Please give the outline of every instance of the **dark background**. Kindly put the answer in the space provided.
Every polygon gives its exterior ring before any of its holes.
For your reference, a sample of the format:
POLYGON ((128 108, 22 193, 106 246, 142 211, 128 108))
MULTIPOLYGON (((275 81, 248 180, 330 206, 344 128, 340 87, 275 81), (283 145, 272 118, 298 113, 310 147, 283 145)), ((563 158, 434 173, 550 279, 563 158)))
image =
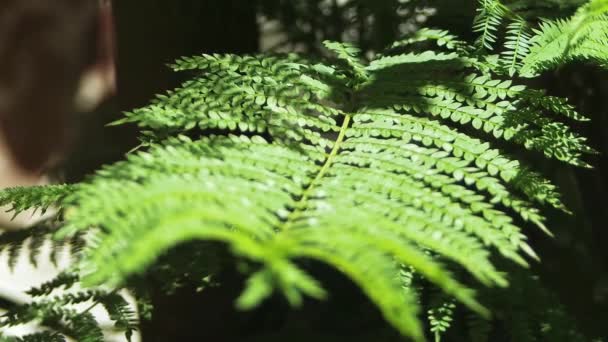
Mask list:
MULTIPOLYGON (((105 163, 119 159, 137 143, 135 129, 131 127, 103 127, 109 122, 119 117, 121 112, 143 105, 155 94, 175 86, 185 76, 171 73, 165 65, 179 56, 215 52, 254 53, 259 50, 262 35, 258 21, 260 13, 282 20, 290 43, 297 43, 300 50, 316 52, 322 39, 341 39, 344 32, 356 26, 359 34, 356 38, 365 49, 378 49, 390 42, 399 34, 399 24, 419 25, 413 5, 399 17, 395 13, 393 0, 359 1, 367 5, 356 9, 359 16, 371 15, 377 18, 375 24, 354 23, 337 6, 329 12, 321 10, 317 1, 185 0, 151 0, 147 1, 116 1, 114 5, 118 43, 118 95, 95 113, 82 119, 83 134, 65 171, 68 180, 76 180, 105 163)), ((565 97, 592 121, 576 127, 601 154, 589 159, 594 169, 576 169, 553 162, 542 162, 540 166, 562 189, 565 202, 574 214, 570 216, 549 210, 548 226, 557 236, 552 239, 533 230, 528 233, 542 262, 533 264, 533 272, 539 274, 543 285, 556 293, 583 331, 590 336, 607 336, 608 306, 608 196, 608 73, 592 66, 574 63, 555 71, 549 72, 533 82, 534 86, 547 89, 550 94, 565 97)), ((280 299, 273 299, 255 312, 240 313, 233 310, 233 301, 241 289, 242 277, 228 266, 222 277, 234 286, 214 288, 197 295, 193 289, 183 288, 171 296, 151 295, 156 306, 150 322, 144 325, 144 341, 257 341, 288 338, 295 341, 311 339, 373 341, 397 339, 372 306, 348 281, 331 271, 317 266, 317 272, 333 297, 326 303, 308 302, 301 310, 290 311, 280 299)), ((433 1, 436 11, 423 26, 448 29, 469 41, 476 39, 471 30, 476 1, 433 1)))

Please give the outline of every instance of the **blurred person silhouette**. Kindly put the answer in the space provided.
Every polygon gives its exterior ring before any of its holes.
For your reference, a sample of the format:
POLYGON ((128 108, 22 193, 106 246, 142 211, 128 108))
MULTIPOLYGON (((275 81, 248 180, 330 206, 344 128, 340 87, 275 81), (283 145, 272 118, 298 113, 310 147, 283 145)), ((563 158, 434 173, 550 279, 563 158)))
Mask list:
POLYGON ((69 115, 76 111, 90 110, 114 89, 113 48, 113 33, 110 2, 95 0, 3 0, 0 4, 0 130, 15 162, 26 172, 36 173, 51 165, 52 156, 64 149, 69 138, 69 115))
MULTIPOLYGON (((44 184, 50 182, 46 174, 67 154, 74 135, 74 115, 92 110, 115 91, 114 56, 114 31, 110 1, 96 0, 0 0, 0 188, 44 184)), ((12 270, 3 258, 0 262, 0 298, 7 299, 16 304, 23 304, 32 300, 24 291, 32 286, 50 280, 69 264, 66 258, 59 259, 57 267, 46 258, 41 258, 36 268, 25 258, 20 258, 12 270)), ((12 213, 0 212, 0 229, 18 229, 42 218, 24 214, 11 221, 12 213)), ((95 308, 91 312, 100 323, 107 341, 125 341, 124 336, 119 336, 114 332, 112 323, 103 308, 95 308)), ((40 329, 36 324, 13 327, 8 333, 18 335, 30 334, 40 329)), ((48 255, 51 251, 48 246, 42 248, 41 255, 48 255)), ((132 342, 140 341, 139 334, 134 334, 132 342)))
MULTIPOLYGON (((114 46, 115 48, 111 3, 107 0, 0 0, 0 188, 41 184, 48 182, 46 172, 53 167, 66 155, 74 135, 73 118, 74 113, 90 111, 115 91, 114 46)), ((11 215, 4 215, 0 220, 0 227, 21 226, 31 219, 28 215, 20 215, 21 222, 9 222, 11 215)))

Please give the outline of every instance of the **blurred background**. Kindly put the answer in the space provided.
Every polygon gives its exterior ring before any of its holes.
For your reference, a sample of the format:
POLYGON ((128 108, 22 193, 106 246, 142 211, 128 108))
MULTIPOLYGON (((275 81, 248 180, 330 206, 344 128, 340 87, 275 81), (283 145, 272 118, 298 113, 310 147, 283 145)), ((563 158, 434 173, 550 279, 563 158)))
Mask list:
MULTIPOLYGON (((137 144, 135 127, 108 127, 104 126, 120 117, 120 113, 143 105, 156 94, 180 84, 188 75, 171 73, 165 65, 180 56, 204 53, 255 53, 265 51, 296 51, 306 53, 322 53, 321 44, 324 39, 353 41, 370 56, 398 38, 423 26, 446 29, 468 41, 476 39, 471 30, 477 2, 468 0, 256 0, 148 0, 144 1, 115 1, 114 16, 117 41, 117 93, 91 113, 75 116, 77 139, 66 160, 57 169, 58 178, 71 182, 80 180, 103 164, 119 160, 137 144)), ((590 145, 602 153, 590 159, 594 169, 576 169, 549 161, 537 161, 536 165, 559 185, 572 215, 549 210, 547 226, 556 236, 552 239, 532 229, 527 233, 543 262, 533 264, 532 271, 540 276, 540 282, 564 304, 582 330, 591 336, 608 336, 608 228, 608 73, 587 65, 573 63, 534 80, 521 81, 548 90, 549 94, 565 97, 581 112, 591 118, 591 123, 582 124, 576 129, 589 139, 590 145)), ((289 313, 282 301, 272 301, 252 314, 237 313, 232 309, 233 299, 240 288, 212 289, 201 297, 200 312, 182 312, 181 307, 195 296, 192 289, 182 289, 158 305, 157 314, 144 328, 144 340, 161 341, 165 330, 182 330, 186 339, 188 331, 199 329, 198 322, 206 320, 204 336, 214 341, 229 340, 236 331, 226 331, 226 327, 249 332, 252 342, 274 336, 277 324, 283 330, 307 332, 296 336, 294 340, 331 335, 358 338, 364 341, 384 335, 389 341, 392 335, 375 310, 355 288, 338 275, 327 271, 325 284, 333 295, 329 302, 316 303, 301 311, 289 313), (192 315, 206 315, 193 322, 186 318, 192 315)), ((536 1, 535 15, 542 13, 547 17, 569 16, 583 1, 536 1)))

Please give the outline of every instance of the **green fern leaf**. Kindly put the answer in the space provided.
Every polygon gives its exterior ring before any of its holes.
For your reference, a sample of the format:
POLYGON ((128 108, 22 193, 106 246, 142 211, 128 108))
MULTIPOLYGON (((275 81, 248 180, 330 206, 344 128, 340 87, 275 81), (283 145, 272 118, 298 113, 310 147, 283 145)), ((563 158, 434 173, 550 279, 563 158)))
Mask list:
POLYGON ((502 63, 507 71, 509 76, 514 76, 523 65, 523 60, 529 53, 532 36, 528 31, 528 23, 522 18, 516 18, 507 28, 507 36, 504 45, 505 49, 502 53, 502 63))
POLYGON ((58 333, 45 331, 45 332, 36 333, 23 336, 19 337, 0 337, 0 342, 66 342, 65 336, 58 333))
POLYGON ((507 10, 503 4, 498 0, 479 0, 478 14, 475 17, 472 30, 480 35, 475 43, 476 47, 489 50, 493 50, 493 45, 497 39, 497 32, 499 27, 502 23, 505 13, 507 10))
POLYGON ((111 320, 115 322, 115 328, 120 331, 124 331, 126 339, 130 342, 134 332, 138 330, 139 321, 136 314, 133 310, 128 302, 121 296, 115 293, 111 293, 100 297, 99 300, 100 304, 105 308, 108 313, 111 320))
MULTIPOLYGON (((78 278, 68 273, 63 273, 54 279, 27 292, 37 298, 34 302, 12 308, 0 318, 0 329, 35 322, 58 332, 52 334, 46 333, 34 334, 22 338, 27 341, 35 341, 41 338, 51 338, 51 336, 57 340, 62 340, 66 337, 70 337, 78 341, 99 342, 106 340, 98 323, 89 311, 100 304, 105 308, 118 331, 124 331, 129 341, 133 333, 137 328, 137 321, 136 314, 122 296, 115 293, 108 293, 98 290, 64 292, 75 284, 78 278), (64 291, 59 295, 50 296, 54 291, 60 289, 64 291), (82 309, 78 304, 84 304, 86 309, 82 309)), ((17 338, 9 338, 8 340, 22 341, 17 338)))
MULTIPOLYGON (((592 152, 568 126, 553 119, 552 114, 581 119, 571 106, 557 98, 542 99, 544 94, 479 71, 485 62, 467 52, 472 49, 441 32, 426 32, 430 39, 446 39, 447 52, 419 51, 414 37, 404 54, 393 48, 367 64, 357 48, 347 44, 325 43, 336 57, 317 63, 294 55, 260 56, 207 55, 181 58, 172 68, 194 72, 194 78, 145 107, 126 114, 122 122, 133 122, 148 131, 146 138, 151 138, 146 150, 129 154, 126 160, 103 168, 60 200, 71 205, 58 238, 89 232, 76 269, 86 285, 120 286, 137 273, 146 272, 159 257, 180 243, 195 240, 220 241, 237 256, 257 264, 236 304, 248 310, 278 290, 294 307, 301 304, 305 296, 321 299, 327 296, 321 284, 298 265, 302 259, 316 259, 335 268, 353 280, 402 334, 419 341, 424 339, 417 291, 403 281, 404 266, 470 309, 487 316, 489 312, 475 300, 474 292, 449 270, 466 270, 476 281, 489 286, 508 286, 506 276, 493 262, 495 253, 518 264, 527 265, 526 255, 535 257, 522 230, 524 220, 545 229, 538 204, 564 209, 554 184, 494 144, 496 140, 575 165, 585 166, 584 155, 592 152)), ((109 311, 120 326, 131 332, 132 317, 123 304, 111 303, 109 311)), ((445 330, 447 312, 433 312, 437 334, 445 330)))
POLYGON ((525 77, 533 77, 544 71, 574 60, 591 61, 603 67, 608 66, 608 14, 606 14, 606 2, 602 0, 594 0, 583 6, 570 18, 566 20, 562 19, 551 21, 546 21, 541 24, 539 29, 535 30, 536 35, 531 40, 530 54, 524 58, 520 74, 525 77))
MULTIPOLYGON (((350 68, 351 75, 357 83, 361 83, 367 80, 368 76, 365 70, 365 66, 363 64, 360 59, 361 50, 353 45, 346 43, 342 43, 327 41, 325 41, 324 44, 326 48, 335 53, 337 58, 346 62, 350 68)), ((356 88, 356 83, 352 86, 356 88)))
POLYGON ((438 47, 448 49, 446 50, 466 51, 471 48, 463 41, 459 40, 456 36, 449 33, 449 31, 435 29, 423 28, 415 32, 412 36, 411 36, 395 42, 390 47, 389 51, 411 47, 415 44, 426 42, 433 42, 438 47))
POLYGON ((27 291, 27 294, 33 297, 37 297, 46 296, 50 295, 54 290, 61 289, 66 290, 71 288, 78 282, 79 278, 77 275, 67 272, 62 272, 51 280, 31 289, 27 291))
MULTIPOLYGON (((51 259, 55 265, 57 264, 56 255, 67 247, 77 245, 81 243, 81 234, 76 235, 70 239, 65 239, 53 240, 53 234, 55 234, 58 228, 56 223, 48 222, 43 222, 34 226, 25 229, 13 231, 7 231, 0 234, 0 252, 7 251, 7 261, 10 269, 14 269, 21 256, 27 251, 28 260, 33 266, 37 266, 40 252, 45 242, 50 241, 52 245, 51 248, 51 259)), ((72 254, 75 258, 76 254, 74 250, 72 254)))
POLYGON ((430 330, 433 334, 436 342, 441 342, 441 336, 449 329, 452 324, 455 307, 456 307, 454 303, 447 301, 440 303, 435 305, 432 309, 428 310, 428 319, 431 327, 430 330))
POLYGON ((44 214, 51 206, 60 206, 65 197, 74 191, 74 186, 68 185, 48 185, 50 186, 27 187, 19 187, 3 189, 0 193, 0 206, 4 206, 11 205, 10 211, 14 212, 14 217, 29 209, 39 210, 44 214))

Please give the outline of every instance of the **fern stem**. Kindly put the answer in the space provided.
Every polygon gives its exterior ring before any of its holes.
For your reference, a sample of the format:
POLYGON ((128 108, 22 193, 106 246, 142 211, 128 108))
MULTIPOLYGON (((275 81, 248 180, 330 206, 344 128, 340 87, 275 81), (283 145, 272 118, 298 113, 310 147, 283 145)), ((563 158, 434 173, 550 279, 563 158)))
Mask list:
POLYGON ((94 301, 91 305, 86 308, 81 314, 82 315, 83 315, 90 312, 92 310, 101 302, 97 301, 94 301))
POLYGON ((328 171, 340 149, 341 145, 346 135, 346 132, 349 127, 352 115, 346 114, 338 136, 331 151, 320 170, 304 191, 301 197, 296 204, 294 209, 288 217, 284 225, 278 231, 284 231, 289 229, 301 214, 304 208, 306 208, 306 204, 310 196, 311 192, 328 171))

